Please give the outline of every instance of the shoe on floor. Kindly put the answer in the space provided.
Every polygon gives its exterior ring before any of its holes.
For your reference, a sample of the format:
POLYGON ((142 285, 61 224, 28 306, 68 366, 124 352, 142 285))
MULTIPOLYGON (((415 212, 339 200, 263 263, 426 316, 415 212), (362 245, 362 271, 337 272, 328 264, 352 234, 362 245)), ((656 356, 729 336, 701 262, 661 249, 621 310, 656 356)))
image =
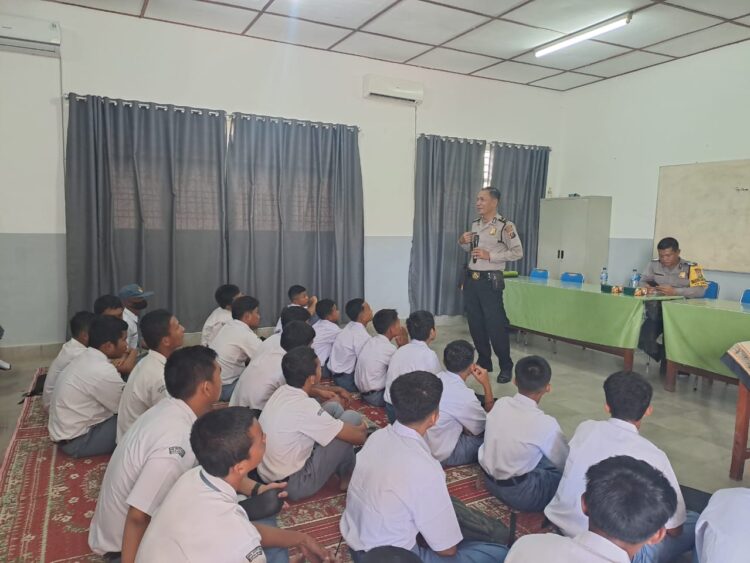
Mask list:
POLYGON ((497 383, 504 384, 510 382, 512 379, 513 374, 512 372, 512 368, 508 369, 501 370, 496 379, 497 383))
POLYGON ((12 366, 11 365, 11 364, 2 360, 0 360, 0 370, 10 370, 12 366))

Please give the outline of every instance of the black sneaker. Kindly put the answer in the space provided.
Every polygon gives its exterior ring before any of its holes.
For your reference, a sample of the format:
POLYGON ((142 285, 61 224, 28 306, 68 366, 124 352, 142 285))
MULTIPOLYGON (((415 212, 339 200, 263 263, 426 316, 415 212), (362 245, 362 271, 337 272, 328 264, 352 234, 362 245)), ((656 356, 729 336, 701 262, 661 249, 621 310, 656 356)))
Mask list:
POLYGON ((512 367, 507 369, 502 369, 498 375, 496 379, 497 383, 504 384, 509 383, 512 379, 513 374, 512 373, 512 367))

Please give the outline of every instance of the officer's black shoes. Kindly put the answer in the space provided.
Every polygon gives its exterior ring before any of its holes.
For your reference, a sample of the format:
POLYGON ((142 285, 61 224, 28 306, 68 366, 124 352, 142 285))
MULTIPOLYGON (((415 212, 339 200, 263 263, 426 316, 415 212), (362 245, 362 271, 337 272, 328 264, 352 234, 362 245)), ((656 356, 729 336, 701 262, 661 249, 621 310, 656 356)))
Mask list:
POLYGON ((504 384, 510 382, 512 378, 512 368, 508 368, 510 369, 505 369, 501 370, 497 377, 496 381, 500 384, 504 384))

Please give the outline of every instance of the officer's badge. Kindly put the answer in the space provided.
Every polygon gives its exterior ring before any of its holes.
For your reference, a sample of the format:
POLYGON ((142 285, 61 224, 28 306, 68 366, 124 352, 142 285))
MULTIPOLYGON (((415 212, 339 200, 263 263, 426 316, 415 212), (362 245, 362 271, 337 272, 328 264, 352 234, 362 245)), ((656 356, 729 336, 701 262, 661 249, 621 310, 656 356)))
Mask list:
POLYGON ((489 233, 491 236, 495 236, 497 232, 497 230, 494 226, 489 232, 489 233))
POLYGON ((679 278, 684 279, 687 277, 687 273, 683 271, 679 273, 679 278))
POLYGON ((475 279, 475 281, 480 279, 480 275, 479 272, 472 272, 471 276, 474 281, 475 279))

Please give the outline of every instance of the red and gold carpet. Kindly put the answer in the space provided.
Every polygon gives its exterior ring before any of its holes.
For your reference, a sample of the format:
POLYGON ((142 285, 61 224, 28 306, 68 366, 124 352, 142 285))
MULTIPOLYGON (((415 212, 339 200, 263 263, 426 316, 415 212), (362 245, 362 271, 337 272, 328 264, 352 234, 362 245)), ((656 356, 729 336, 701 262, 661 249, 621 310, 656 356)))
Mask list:
MULTIPOLYGON (((17 426, 0 469, 0 561, 46 563, 98 562, 103 560, 90 552, 87 542, 89 524, 93 514, 102 478, 109 458, 105 456, 76 460, 64 454, 50 441, 47 431, 47 415, 43 408, 41 397, 29 397, 24 403, 17 426)), ((336 549, 348 561, 348 550, 340 541, 338 523, 345 504, 345 495, 339 492, 333 482, 312 498, 292 504, 280 514, 279 525, 285 528, 294 528, 311 534, 324 545, 336 549)), ((499 519, 507 525, 510 513, 504 505, 489 495, 479 477, 478 465, 450 468, 446 473, 450 493, 470 506, 499 519)), ((517 536, 540 530, 543 516, 538 514, 523 514, 518 518, 517 536)), ((386 423, 384 411, 359 402, 352 406, 380 426, 386 423)), ((43 373, 44 369, 37 371, 37 377, 43 373)))

